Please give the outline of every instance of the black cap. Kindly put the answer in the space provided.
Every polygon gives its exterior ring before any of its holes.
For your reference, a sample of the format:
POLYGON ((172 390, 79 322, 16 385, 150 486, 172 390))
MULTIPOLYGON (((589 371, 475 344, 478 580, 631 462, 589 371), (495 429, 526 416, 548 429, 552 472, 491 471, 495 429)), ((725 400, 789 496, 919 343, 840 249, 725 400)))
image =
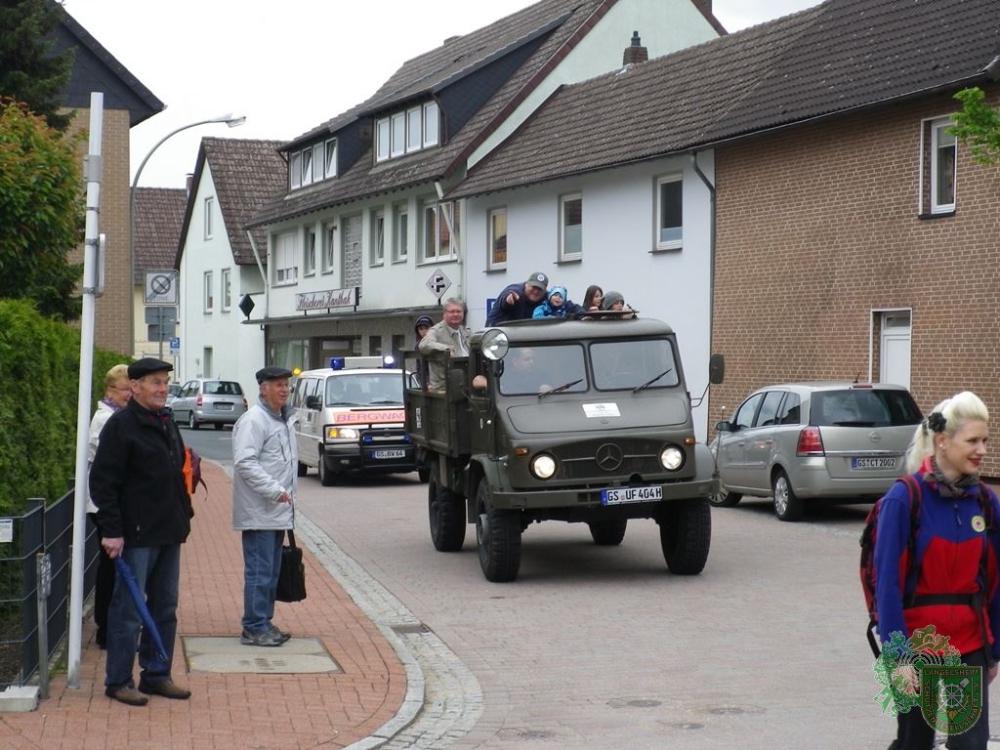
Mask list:
POLYGON ((259 385, 267 380, 284 379, 290 378, 293 374, 291 370, 277 366, 269 366, 256 371, 256 379, 259 385))
POLYGON ((173 365, 168 362, 153 358, 142 358, 128 365, 128 375, 129 379, 139 379, 146 375, 157 372, 169 372, 173 370, 173 365))
POLYGON ((414 330, 422 326, 431 327, 435 324, 433 320, 430 316, 422 315, 417 318, 414 324, 414 330))

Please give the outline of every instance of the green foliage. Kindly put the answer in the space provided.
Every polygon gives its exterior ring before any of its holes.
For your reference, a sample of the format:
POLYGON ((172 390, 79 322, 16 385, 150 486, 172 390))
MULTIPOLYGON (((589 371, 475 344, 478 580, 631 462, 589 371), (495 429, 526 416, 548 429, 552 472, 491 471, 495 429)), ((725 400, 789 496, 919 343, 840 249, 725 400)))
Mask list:
POLYGON ((986 103, 985 93, 978 87, 963 89, 954 96, 963 104, 963 110, 955 115, 956 125, 949 130, 963 143, 968 147, 975 161, 984 165, 992 165, 1000 162, 1000 114, 986 103))
POLYGON ((79 317, 80 303, 76 289, 82 274, 82 265, 68 263, 68 253, 82 243, 86 208, 81 162, 75 151, 77 138, 67 138, 45 125, 42 119, 27 112, 24 106, 8 100, 0 100, 0 298, 34 300, 42 314, 66 321, 79 317))
POLYGON ((71 120, 69 115, 59 114, 60 104, 71 74, 75 50, 69 49, 57 55, 52 54, 53 42, 52 33, 66 12, 62 8, 49 0, 8 0, 0 4, 0 96, 12 98, 27 105, 32 112, 45 118, 49 126, 61 131, 67 128, 71 120))
MULTIPOLYGON (((77 407, 80 353, 80 331, 41 315, 26 301, 0 301, 0 382, 6 386, 0 390, 0 515, 19 515, 28 497, 43 497, 52 503, 65 493, 75 473, 77 407)), ((131 361, 126 357, 103 350, 94 350, 92 409, 103 394, 104 375, 113 364, 131 361)))

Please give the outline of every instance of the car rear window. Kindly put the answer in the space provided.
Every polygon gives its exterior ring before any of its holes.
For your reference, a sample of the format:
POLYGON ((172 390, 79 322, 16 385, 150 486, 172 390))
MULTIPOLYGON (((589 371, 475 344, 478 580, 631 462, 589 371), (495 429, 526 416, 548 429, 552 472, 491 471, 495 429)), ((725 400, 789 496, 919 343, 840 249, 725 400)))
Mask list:
POLYGON ((834 391, 818 391, 811 395, 810 424, 817 426, 855 426, 866 427, 915 425, 921 421, 922 416, 910 392, 901 390, 861 389, 847 389, 834 391))
POLYGON ((204 391, 206 395, 226 395, 237 396, 243 394, 241 387, 238 382, 228 381, 210 381, 205 383, 204 391))

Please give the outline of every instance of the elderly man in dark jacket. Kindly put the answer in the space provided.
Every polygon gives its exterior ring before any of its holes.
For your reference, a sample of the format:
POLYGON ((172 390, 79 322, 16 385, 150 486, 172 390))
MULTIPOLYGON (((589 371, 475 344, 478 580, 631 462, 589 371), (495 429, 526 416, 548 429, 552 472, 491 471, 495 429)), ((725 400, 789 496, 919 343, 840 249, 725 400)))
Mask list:
POLYGON ((105 689, 109 697, 130 705, 145 705, 150 694, 175 699, 188 699, 190 692, 172 682, 171 665, 175 638, 180 566, 180 545, 188 538, 193 511, 182 473, 186 447, 165 405, 172 364, 147 357, 131 364, 127 370, 133 395, 127 406, 107 419, 90 473, 90 495, 97 509, 97 523, 103 534, 102 545, 110 558, 122 557, 132 569, 166 649, 168 658, 165 664, 157 658, 155 647, 141 625, 141 618, 126 585, 117 581, 109 612, 105 689), (137 643, 141 675, 137 691, 132 679, 137 643))

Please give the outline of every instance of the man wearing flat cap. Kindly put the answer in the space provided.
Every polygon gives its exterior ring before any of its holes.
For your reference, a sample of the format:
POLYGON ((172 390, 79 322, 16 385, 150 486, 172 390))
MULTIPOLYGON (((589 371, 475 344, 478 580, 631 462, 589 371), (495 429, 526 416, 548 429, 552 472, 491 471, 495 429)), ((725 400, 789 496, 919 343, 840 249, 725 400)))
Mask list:
POLYGON ((89 476, 90 497, 97 508, 97 523, 103 534, 101 543, 110 558, 123 557, 135 576, 167 652, 166 664, 160 661, 126 585, 118 578, 108 613, 105 695, 129 705, 144 706, 152 695, 184 700, 191 692, 173 683, 171 669, 177 623, 176 616, 180 569, 180 545, 188 538, 193 511, 183 475, 185 445, 165 405, 173 365, 158 359, 143 358, 127 366, 132 397, 124 407, 109 417, 102 431, 89 476), (137 646, 141 673, 137 690, 132 677, 137 646))
POLYGON ((272 647, 280 646, 290 638, 290 634, 277 628, 272 622, 285 532, 294 528, 294 500, 297 478, 297 452, 295 440, 295 417, 289 415, 288 405, 290 369, 270 365, 256 372, 256 378, 259 385, 259 401, 237 420, 233 430, 233 528, 241 532, 245 571, 244 582, 244 610, 241 625, 241 643, 245 645, 272 647))

